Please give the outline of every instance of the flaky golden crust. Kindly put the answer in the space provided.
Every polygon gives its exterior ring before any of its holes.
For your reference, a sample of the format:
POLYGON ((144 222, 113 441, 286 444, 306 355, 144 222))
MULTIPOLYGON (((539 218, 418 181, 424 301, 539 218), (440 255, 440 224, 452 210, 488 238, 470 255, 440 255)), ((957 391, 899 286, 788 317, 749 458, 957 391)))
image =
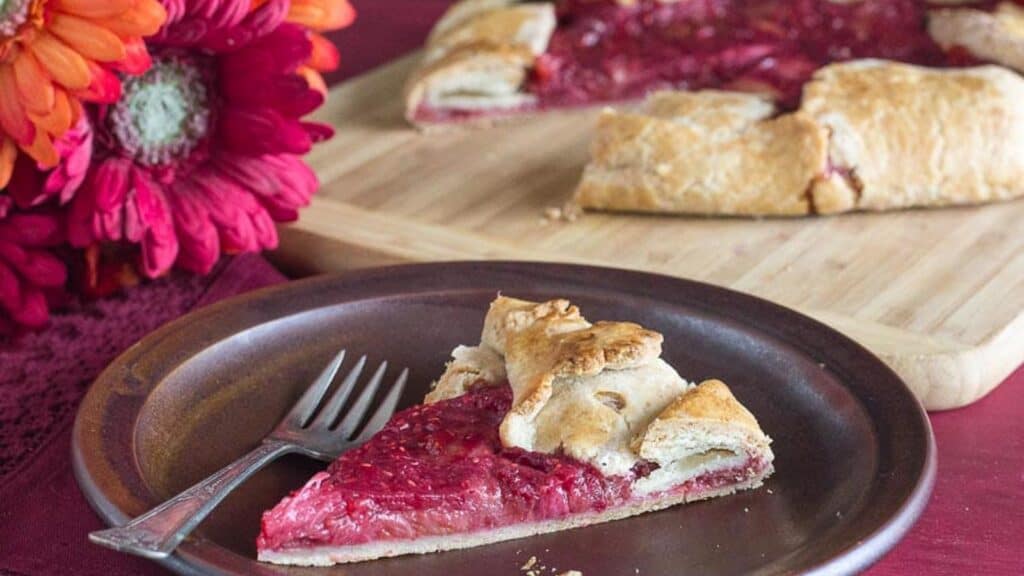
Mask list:
POLYGON ((967 204, 1024 196, 1024 80, 1012 72, 995 66, 941 70, 874 60, 863 60, 823 67, 805 87, 802 105, 797 111, 777 116, 762 96, 707 91, 692 93, 663 93, 652 96, 641 113, 608 111, 600 117, 591 156, 575 195, 576 204, 588 209, 705 214, 790 215, 967 204))
POLYGON ((598 322, 589 328, 563 334, 549 340, 544 344, 553 344, 557 350, 556 360, 551 370, 554 375, 582 375, 595 374, 605 370, 620 370, 638 367, 660 357, 663 336, 659 333, 644 329, 637 324, 625 322, 598 322))
POLYGON ((933 39, 945 49, 962 47, 978 58, 995 62, 1024 73, 1024 8, 1012 2, 1002 2, 991 12, 968 8, 931 10, 928 17, 928 30, 933 39))
POLYGON ((506 379, 504 358, 497 352, 486 346, 473 347, 459 346, 452 351, 452 360, 447 364, 445 372, 433 386, 431 390, 424 399, 424 403, 431 403, 459 396, 466 393, 475 385, 482 382, 493 383, 500 382, 506 379))
POLYGON ((810 212, 807 191, 812 180, 825 171, 827 156, 827 135, 818 125, 801 115, 787 115, 773 119, 774 107, 761 96, 713 91, 654 95, 646 113, 606 111, 600 117, 590 159, 575 195, 575 202, 584 208, 644 212, 752 215, 757 214, 799 215, 810 212))
POLYGON ((549 3, 518 3, 513 0, 463 0, 452 6, 435 26, 428 40, 423 63, 406 84, 406 116, 413 123, 421 123, 418 113, 422 106, 438 111, 453 110, 461 111, 514 109, 529 105, 534 98, 523 89, 524 81, 537 56, 545 51, 555 25, 554 6, 549 3))
POLYGON ((472 357, 483 361, 503 355, 506 377, 513 390, 513 404, 500 425, 502 444, 534 451, 563 453, 592 464, 607 475, 625 475, 644 457, 641 452, 648 447, 675 440, 680 458, 671 459, 670 451, 657 452, 662 471, 645 484, 644 491, 664 489, 678 479, 720 466, 734 466, 749 459, 771 462, 767 437, 721 382, 707 383, 694 389, 660 358, 663 336, 629 322, 587 322, 576 307, 564 299, 538 303, 500 296, 492 303, 485 320, 480 348, 457 347, 453 361, 426 402, 458 395, 478 380, 497 382, 494 368, 472 366, 472 357), (708 422, 720 423, 717 435, 706 436, 708 422), (680 452, 678 446, 689 446, 690 451, 680 452), (679 417, 688 410, 691 418, 679 417), (712 414, 715 405, 723 408, 712 414), (703 415, 700 426, 693 425, 703 415))
POLYGON ((526 330, 535 323, 543 320, 545 329, 550 334, 588 328, 591 324, 583 318, 578 308, 570 304, 568 300, 560 299, 538 303, 506 297, 499 295, 491 304, 485 319, 481 342, 504 355, 508 336, 526 330))
POLYGON ((664 363, 654 364, 661 352, 661 335, 631 323, 604 322, 570 331, 562 331, 564 324, 557 317, 548 317, 508 336, 505 352, 506 368, 513 391, 513 404, 500 426, 501 439, 506 445, 547 452, 559 450, 579 459, 592 462, 608 474, 624 474, 636 461, 628 451, 630 432, 635 426, 645 424, 655 415, 655 409, 680 393, 687 384, 664 363))
POLYGON ((805 88, 801 111, 828 129, 830 163, 834 179, 848 181, 857 192, 856 203, 849 209, 878 210, 922 206, 961 205, 1013 198, 1024 194, 1024 78, 997 66, 941 70, 875 60, 866 60, 824 67, 805 88))
MULTIPOLYGON (((678 398, 658 416, 658 421, 663 422, 674 420, 707 421, 727 423, 745 428, 752 432, 761 433, 760 428, 755 418, 733 395, 725 383, 714 379, 705 381, 692 388, 678 398)), ((658 432, 649 429, 644 439, 649 440, 658 432)), ((667 434, 658 434, 663 437, 667 434)))

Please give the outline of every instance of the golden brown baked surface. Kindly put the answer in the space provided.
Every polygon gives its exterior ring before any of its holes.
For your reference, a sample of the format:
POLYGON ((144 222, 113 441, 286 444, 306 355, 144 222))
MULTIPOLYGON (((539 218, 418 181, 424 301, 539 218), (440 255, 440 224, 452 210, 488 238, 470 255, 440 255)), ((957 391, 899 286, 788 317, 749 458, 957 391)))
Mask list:
POLYGON ((576 193, 576 201, 585 208, 653 212, 750 215, 759 214, 806 214, 809 210, 807 191, 810 182, 824 171, 827 158, 827 134, 803 114, 774 117, 776 110, 769 100, 757 95, 715 91, 655 93, 642 113, 606 111, 600 117, 590 159, 576 193))
POLYGON ((970 8, 940 9, 930 11, 928 19, 928 32, 940 46, 948 50, 955 47, 962 47, 975 56, 979 58, 1001 64, 1024 73, 1024 7, 1012 2, 1006 1, 999 4, 992 13, 970 8))
POLYGON ((753 417, 718 380, 695 386, 682 379, 661 357, 663 335, 630 322, 587 322, 577 308, 564 299, 538 303, 499 296, 491 305, 484 324, 480 347, 457 347, 448 368, 426 399, 427 403, 462 394, 474 383, 509 381, 513 391, 513 402, 499 429, 503 445, 544 452, 560 451, 592 464, 607 475, 627 474, 642 458, 659 463, 660 472, 646 481, 654 489, 681 482, 716 465, 736 465, 736 461, 751 458, 771 460, 770 442, 753 417), (504 372, 493 369, 493 359, 503 358, 504 372), (467 384, 467 375, 478 379, 467 384))
POLYGON ((532 97, 522 89, 527 74, 537 56, 544 52, 555 27, 554 6, 550 3, 518 3, 514 0, 463 0, 452 6, 435 26, 428 40, 422 65, 410 79, 406 87, 406 116, 415 123, 417 110, 423 105, 439 110, 454 108, 465 110, 484 108, 491 110, 519 107, 532 101, 532 97))
POLYGON ((606 111, 600 118, 589 162, 574 196, 577 204, 590 209, 705 214, 788 215, 967 204, 1013 198, 1024 194, 1024 78, 995 65, 963 69, 932 69, 878 60, 862 60, 822 67, 805 87, 800 109, 780 116, 765 97, 714 91, 658 93, 649 98, 641 113, 606 111))

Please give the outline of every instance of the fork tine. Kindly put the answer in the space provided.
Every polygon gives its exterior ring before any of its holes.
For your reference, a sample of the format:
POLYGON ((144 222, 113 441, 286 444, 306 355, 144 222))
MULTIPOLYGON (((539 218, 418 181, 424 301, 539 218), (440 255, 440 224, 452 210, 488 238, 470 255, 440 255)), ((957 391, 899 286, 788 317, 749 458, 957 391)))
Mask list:
POLYGON ((374 435, 384 426, 394 413, 397 404, 401 396, 408 377, 408 368, 404 369, 395 383, 388 392, 386 397, 367 423, 358 437, 354 442, 359 443, 364 442, 374 435))
POLYGON ((387 367, 387 361, 383 361, 363 390, 355 403, 348 412, 336 429, 342 438, 348 438, 355 430, 367 411, 370 403, 382 380, 387 367))
POLYGON ((346 352, 343 348, 334 358, 302 396, 285 418, 282 424, 287 423, 302 427, 310 419, 341 365, 344 359, 346 352))
POLYGON ((328 429, 337 417, 349 395, 350 395, 365 365, 367 358, 364 354, 352 369, 348 373, 342 382, 318 414, 316 418, 311 424, 312 427, 328 429))

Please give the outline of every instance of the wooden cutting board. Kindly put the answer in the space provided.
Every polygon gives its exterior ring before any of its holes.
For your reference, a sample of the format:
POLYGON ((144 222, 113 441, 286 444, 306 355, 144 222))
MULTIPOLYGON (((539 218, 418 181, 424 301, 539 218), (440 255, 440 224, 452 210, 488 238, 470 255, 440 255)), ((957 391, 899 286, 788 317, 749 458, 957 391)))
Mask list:
POLYGON ((991 390, 1024 361, 1024 201, 983 207, 813 218, 760 220, 589 214, 574 222, 544 222, 544 210, 568 200, 585 162, 596 109, 552 114, 490 129, 424 135, 410 128, 402 118, 401 88, 417 57, 412 55, 335 88, 317 117, 338 127, 336 138, 317 147, 308 159, 322 180, 322 188, 298 223, 284 227, 277 262, 294 272, 326 271, 397 262, 472 259, 519 259, 578 262, 638 269, 699 280, 758 295, 806 313, 842 331, 874 351, 900 373, 930 409, 952 408, 973 402, 991 390))

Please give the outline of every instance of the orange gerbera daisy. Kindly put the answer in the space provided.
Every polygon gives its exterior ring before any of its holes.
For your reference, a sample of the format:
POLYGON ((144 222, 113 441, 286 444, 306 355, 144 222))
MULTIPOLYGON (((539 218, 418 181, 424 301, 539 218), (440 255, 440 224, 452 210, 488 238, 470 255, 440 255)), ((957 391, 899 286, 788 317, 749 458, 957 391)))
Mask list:
POLYGON ((138 74, 148 69, 150 62, 142 37, 156 33, 166 18, 166 11, 157 0, 0 0, 0 189, 7 184, 18 147, 44 167, 54 166, 59 160, 52 141, 76 123, 81 111, 80 101, 113 102, 120 97, 120 82, 114 71, 138 74))

